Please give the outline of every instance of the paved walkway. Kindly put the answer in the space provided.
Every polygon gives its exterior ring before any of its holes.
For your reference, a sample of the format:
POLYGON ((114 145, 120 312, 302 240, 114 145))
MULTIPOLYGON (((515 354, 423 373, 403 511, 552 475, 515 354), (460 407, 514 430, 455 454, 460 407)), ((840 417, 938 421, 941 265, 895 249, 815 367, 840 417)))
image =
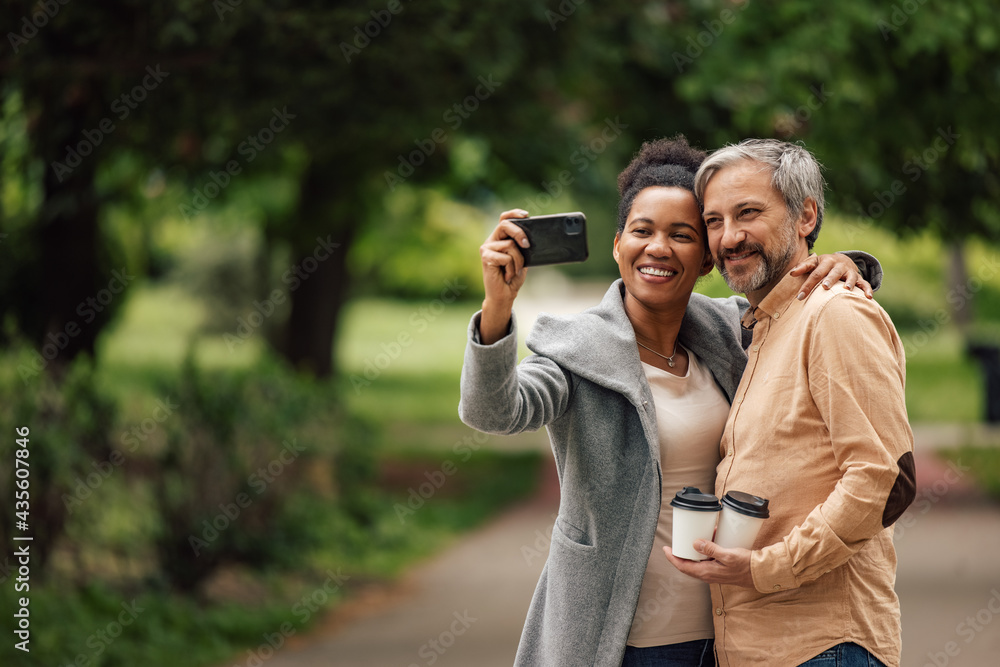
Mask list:
MULTIPOLYGON (((351 603, 321 623, 308 636, 298 637, 263 663, 229 661, 225 667, 265 664, 269 667, 506 667, 511 666, 530 597, 544 561, 557 504, 557 492, 550 464, 540 496, 513 509, 413 571, 391 593, 351 603)), ((939 462, 930 453, 935 443, 918 433, 918 498, 899 522, 895 540, 898 554, 897 589, 902 605, 904 641, 903 667, 994 667, 1000 664, 1000 505, 986 501, 970 482, 968 470, 939 462)))

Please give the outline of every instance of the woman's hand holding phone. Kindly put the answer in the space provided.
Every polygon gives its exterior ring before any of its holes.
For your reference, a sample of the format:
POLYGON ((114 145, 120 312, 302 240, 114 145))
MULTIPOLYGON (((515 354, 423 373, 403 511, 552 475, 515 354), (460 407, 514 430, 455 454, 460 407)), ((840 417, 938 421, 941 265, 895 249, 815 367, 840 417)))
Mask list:
POLYGON ((524 265, 524 258, 519 248, 530 245, 525 230, 509 220, 529 217, 527 212, 520 208, 502 212, 499 218, 500 222, 480 248, 485 294, 479 328, 481 343, 489 345, 504 337, 509 329, 513 303, 525 280, 527 269, 524 265))

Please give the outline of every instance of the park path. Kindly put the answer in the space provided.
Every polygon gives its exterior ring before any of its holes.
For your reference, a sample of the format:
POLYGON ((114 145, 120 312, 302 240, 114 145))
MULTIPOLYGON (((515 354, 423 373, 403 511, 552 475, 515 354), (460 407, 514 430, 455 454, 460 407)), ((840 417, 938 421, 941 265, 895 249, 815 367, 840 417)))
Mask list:
MULTIPOLYGON (((482 528, 467 535, 444 552, 412 570, 393 590, 351 602, 318 624, 308 635, 296 638, 262 663, 269 667, 507 667, 512 664, 527 606, 545 557, 558 500, 558 489, 550 461, 537 497, 512 508, 482 528)), ((902 608, 904 647, 902 667, 995 667, 1000 664, 1000 504, 990 502, 975 488, 964 465, 945 464, 935 456, 939 437, 951 437, 952 429, 941 427, 916 428, 918 469, 918 498, 898 525, 895 541, 899 560, 896 585, 902 608)), ((226 667, 254 665, 245 652, 241 661, 226 662, 226 667)), ((982 432, 1000 442, 1000 432, 982 432)))

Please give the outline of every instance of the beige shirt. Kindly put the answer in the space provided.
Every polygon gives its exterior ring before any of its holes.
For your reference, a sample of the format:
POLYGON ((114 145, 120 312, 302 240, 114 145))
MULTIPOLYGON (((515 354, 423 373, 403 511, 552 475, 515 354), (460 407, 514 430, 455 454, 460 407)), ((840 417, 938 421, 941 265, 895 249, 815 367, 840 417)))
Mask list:
POLYGON ((713 493, 719 456, 719 444, 730 406, 709 370, 689 351, 688 373, 683 378, 643 362, 643 366, 652 395, 658 430, 662 481, 660 515, 628 642, 629 646, 646 647, 713 638, 712 608, 708 584, 684 575, 670 564, 661 548, 672 544, 672 508, 669 503, 677 492, 686 486, 695 486, 708 493, 713 493))
POLYGON ((712 585, 717 654, 720 666, 767 665, 771 667, 797 665, 842 642, 857 642, 889 667, 899 666, 901 647, 899 603, 894 590, 896 560, 891 525, 914 498, 912 433, 908 424, 904 399, 905 367, 903 346, 886 312, 857 289, 817 289, 803 302, 794 298, 805 278, 786 276, 743 322, 754 327, 747 367, 736 394, 722 441, 716 495, 736 489, 770 499, 770 517, 763 525, 750 558, 754 589, 727 585, 712 585))

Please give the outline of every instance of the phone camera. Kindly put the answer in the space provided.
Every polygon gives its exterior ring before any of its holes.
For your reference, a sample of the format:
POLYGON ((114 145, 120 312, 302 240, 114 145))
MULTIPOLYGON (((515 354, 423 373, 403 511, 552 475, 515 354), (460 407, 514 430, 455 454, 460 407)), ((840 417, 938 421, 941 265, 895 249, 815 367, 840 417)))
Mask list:
POLYGON ((578 216, 572 216, 565 218, 564 231, 569 235, 573 235, 580 234, 583 229, 583 220, 578 216))

